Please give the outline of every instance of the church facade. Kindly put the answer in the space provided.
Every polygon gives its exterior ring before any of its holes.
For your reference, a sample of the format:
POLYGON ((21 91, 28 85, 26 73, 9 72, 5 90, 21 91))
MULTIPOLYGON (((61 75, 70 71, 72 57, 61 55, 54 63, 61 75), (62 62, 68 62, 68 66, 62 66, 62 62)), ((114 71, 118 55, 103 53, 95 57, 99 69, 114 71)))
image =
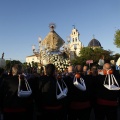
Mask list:
MULTIPOLYGON (((38 53, 37 57, 35 54, 30 56, 28 56, 26 57, 26 61, 28 64, 32 64, 32 62, 36 62, 39 63, 40 61, 44 62, 45 60, 45 58, 47 58, 46 62, 47 61, 48 61, 51 59, 49 58, 48 58, 49 57, 45 55, 49 54, 47 53, 51 53, 51 51, 55 53, 57 52, 65 52, 67 54, 70 61, 74 59, 76 57, 81 55, 79 54, 81 50, 84 46, 80 39, 80 35, 79 31, 75 28, 75 25, 73 28, 70 35, 68 40, 67 43, 56 33, 54 29, 54 24, 51 28, 50 26, 50 31, 43 41, 41 41, 41 44, 47 47, 47 49, 43 50, 42 49, 42 53, 45 53, 41 55, 46 57, 42 58, 41 57, 41 56, 40 57, 38 53), (60 47, 64 48, 61 50, 63 51, 60 51, 60 47), (53 49, 52 47, 53 45, 53 49)), ((93 39, 89 42, 88 47, 96 48, 94 47, 101 47, 101 45, 99 41, 95 39, 93 39)), ((54 58, 51 58, 52 59, 54 58)), ((47 62, 46 63, 47 65, 47 62)))

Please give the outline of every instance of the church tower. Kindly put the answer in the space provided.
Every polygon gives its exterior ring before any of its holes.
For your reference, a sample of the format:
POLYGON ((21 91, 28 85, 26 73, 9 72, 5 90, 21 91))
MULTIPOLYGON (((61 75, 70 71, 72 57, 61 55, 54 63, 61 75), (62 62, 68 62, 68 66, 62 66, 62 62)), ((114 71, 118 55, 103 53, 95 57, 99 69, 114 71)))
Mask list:
POLYGON ((70 35, 71 40, 70 41, 70 51, 71 51, 70 55, 73 59, 73 55, 75 58, 75 54, 77 56, 79 56, 79 55, 81 48, 83 48, 84 47, 82 43, 79 38, 80 35, 78 31, 75 27, 74 25, 74 29, 73 27, 71 34, 70 35))

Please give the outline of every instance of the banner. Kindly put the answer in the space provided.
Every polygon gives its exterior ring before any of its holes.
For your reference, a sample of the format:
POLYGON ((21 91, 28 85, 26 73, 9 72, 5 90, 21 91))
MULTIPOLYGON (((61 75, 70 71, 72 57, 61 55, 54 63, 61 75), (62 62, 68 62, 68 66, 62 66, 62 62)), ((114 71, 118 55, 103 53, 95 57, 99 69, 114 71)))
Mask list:
POLYGON ((93 60, 87 60, 86 63, 87 64, 93 63, 93 60))

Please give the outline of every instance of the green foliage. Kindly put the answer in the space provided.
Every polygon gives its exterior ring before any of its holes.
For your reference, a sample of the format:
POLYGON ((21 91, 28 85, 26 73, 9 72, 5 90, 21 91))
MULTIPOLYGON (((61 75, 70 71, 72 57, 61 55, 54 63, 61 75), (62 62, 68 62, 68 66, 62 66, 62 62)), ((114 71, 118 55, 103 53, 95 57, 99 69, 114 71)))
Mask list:
POLYGON ((104 56, 105 61, 111 60, 111 55, 113 52, 109 50, 105 50, 101 48, 94 48, 94 49, 89 47, 85 47, 81 49, 80 53, 80 57, 78 57, 70 62, 74 65, 78 64, 85 65, 87 60, 93 60, 94 64, 98 64, 99 59, 103 56, 104 56))
POLYGON ((115 62, 117 61, 120 56, 120 54, 119 53, 115 53, 117 54, 112 55, 112 59, 116 61, 115 62))
POLYGON ((119 29, 115 31, 114 38, 114 46, 115 44, 117 48, 120 48, 120 30, 119 29))
POLYGON ((11 68, 11 61, 10 60, 6 60, 6 70, 10 70, 11 68))
POLYGON ((38 67, 38 63, 33 61, 32 62, 32 67, 38 67))
POLYGON ((26 62, 22 63, 22 64, 25 70, 27 67, 27 62, 26 62))
POLYGON ((9 60, 6 60, 6 70, 10 70, 14 64, 23 64, 18 60, 11 60, 13 61, 9 60))

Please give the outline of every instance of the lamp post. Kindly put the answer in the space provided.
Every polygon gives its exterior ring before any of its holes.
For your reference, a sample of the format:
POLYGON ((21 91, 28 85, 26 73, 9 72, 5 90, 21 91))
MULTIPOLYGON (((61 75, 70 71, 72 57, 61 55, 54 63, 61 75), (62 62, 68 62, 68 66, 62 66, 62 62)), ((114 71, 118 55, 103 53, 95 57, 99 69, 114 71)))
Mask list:
POLYGON ((42 55, 41 57, 42 52, 42 48, 41 43, 42 39, 39 35, 38 39, 39 47, 39 53, 40 65, 41 67, 41 61, 42 55))
POLYGON ((37 58, 38 59, 40 60, 40 63, 39 63, 41 67, 42 63, 41 60, 42 62, 42 54, 41 56, 42 52, 42 47, 41 42, 42 40, 40 36, 39 35, 38 41, 39 45, 39 49, 36 50, 36 46, 34 45, 32 46, 32 50, 35 55, 37 58))
POLYGON ((63 45, 63 50, 64 48, 65 54, 66 52, 70 61, 70 37, 68 35, 67 39, 67 43, 63 45))

